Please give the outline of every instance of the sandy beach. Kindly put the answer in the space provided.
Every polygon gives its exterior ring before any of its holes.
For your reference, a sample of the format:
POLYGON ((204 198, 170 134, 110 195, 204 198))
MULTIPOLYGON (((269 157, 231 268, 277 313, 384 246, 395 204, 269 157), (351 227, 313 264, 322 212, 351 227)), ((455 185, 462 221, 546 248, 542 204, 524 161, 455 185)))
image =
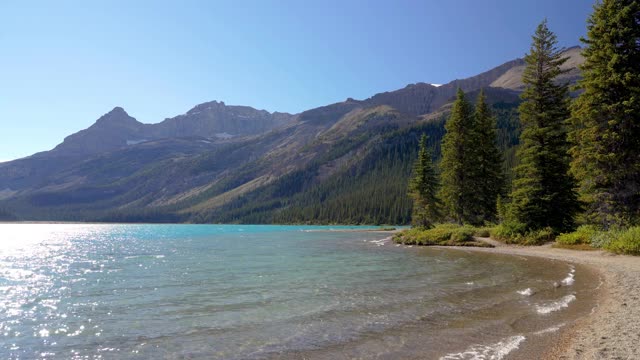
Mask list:
POLYGON ((496 248, 473 248, 474 251, 541 257, 585 265, 598 272, 604 281, 597 294, 595 294, 597 305, 591 315, 577 321, 575 325, 563 329, 558 335, 558 341, 544 353, 535 355, 534 359, 640 359, 640 257, 617 255, 602 251, 582 251, 554 248, 549 245, 537 247, 529 247, 506 245, 485 238, 481 239, 494 244, 496 248))

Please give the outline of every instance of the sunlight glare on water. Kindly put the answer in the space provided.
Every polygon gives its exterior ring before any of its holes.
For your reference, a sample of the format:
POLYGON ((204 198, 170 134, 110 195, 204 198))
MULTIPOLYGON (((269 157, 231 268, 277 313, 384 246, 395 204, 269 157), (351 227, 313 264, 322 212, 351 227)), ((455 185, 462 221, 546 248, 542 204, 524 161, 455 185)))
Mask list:
MULTIPOLYGON (((97 261, 86 258, 89 254, 74 248, 74 240, 83 239, 90 241, 100 238, 102 234, 110 232, 113 226, 107 225, 56 224, 1 224, 0 229, 0 295, 3 301, 0 302, 0 313, 2 317, 0 324, 0 335, 6 338, 12 337, 30 339, 20 345, 12 343, 9 347, 18 354, 23 346, 27 348, 37 343, 52 344, 48 339, 53 335, 64 334, 69 337, 78 336, 86 327, 82 324, 87 321, 70 309, 81 303, 60 305, 61 300, 68 295, 70 287, 85 281, 80 275, 93 271, 100 271, 100 266, 97 261), (83 262, 90 267, 84 269, 78 266, 83 262)), ((42 358, 53 353, 42 352, 42 358)))

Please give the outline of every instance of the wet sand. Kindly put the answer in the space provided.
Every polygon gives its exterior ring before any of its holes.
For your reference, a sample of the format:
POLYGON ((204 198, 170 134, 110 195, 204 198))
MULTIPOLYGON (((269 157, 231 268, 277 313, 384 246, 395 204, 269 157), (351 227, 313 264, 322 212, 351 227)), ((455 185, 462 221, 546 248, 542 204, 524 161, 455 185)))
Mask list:
POLYGON ((594 295, 597 304, 592 313, 558 332, 552 345, 536 353, 518 354, 518 358, 545 359, 640 359, 640 257, 616 255, 603 251, 583 251, 554 248, 549 245, 537 247, 507 246, 491 241, 497 247, 493 248, 475 248, 467 250, 526 256, 535 256, 585 265, 600 274, 603 282, 594 295))

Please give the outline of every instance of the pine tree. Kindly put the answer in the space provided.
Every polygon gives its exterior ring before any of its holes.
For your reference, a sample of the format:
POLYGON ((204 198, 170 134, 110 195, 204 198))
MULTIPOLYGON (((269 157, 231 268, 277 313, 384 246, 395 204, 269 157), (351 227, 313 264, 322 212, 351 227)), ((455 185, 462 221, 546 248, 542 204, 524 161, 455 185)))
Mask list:
POLYGON ((613 225, 628 225, 640 222, 640 2, 636 0, 604 0, 596 6, 588 22, 588 37, 582 40, 586 45, 583 54, 586 62, 581 66, 583 77, 578 86, 584 91, 572 105, 571 133, 569 138, 572 144, 570 152, 573 157, 571 170, 579 181, 581 199, 587 203, 587 214, 590 219, 607 227, 613 225))
POLYGON ((497 144, 496 120, 492 114, 489 106, 486 102, 486 97, 482 89, 476 103, 474 122, 474 138, 473 149, 475 153, 475 161, 473 165, 474 189, 473 204, 474 208, 473 215, 476 219, 475 223, 481 223, 485 221, 492 221, 496 220, 496 210, 497 198, 502 192, 504 185, 503 162, 502 156, 497 144))
POLYGON ((567 153, 568 147, 565 121, 569 118, 568 103, 568 85, 555 83, 557 76, 563 73, 560 66, 568 59, 562 57, 561 51, 556 48, 557 39, 554 33, 549 30, 545 19, 537 28, 529 54, 525 56, 526 66, 523 76, 523 83, 527 86, 521 97, 523 101, 519 108, 520 118, 523 129, 520 138, 520 147, 517 153, 519 164, 515 170, 516 175, 512 191, 509 218, 523 224, 527 231, 550 227, 556 231, 570 230, 574 223, 574 217, 579 208, 574 188, 574 180, 568 173, 570 160, 567 153))
POLYGON ((472 107, 466 99, 463 91, 458 88, 456 101, 454 103, 450 117, 445 126, 446 132, 442 142, 441 180, 442 184, 440 196, 448 215, 455 221, 460 224, 472 221, 469 214, 471 208, 473 191, 472 176, 468 176, 472 173, 473 153, 472 149, 473 133, 473 116, 472 107))
POLYGON ((423 134, 420 141, 418 157, 413 168, 413 174, 409 184, 409 193, 414 201, 412 217, 412 221, 414 225, 422 228, 431 228, 436 221, 440 218, 439 206, 439 202, 436 196, 438 188, 438 183, 432 162, 431 153, 427 146, 427 136, 423 134))

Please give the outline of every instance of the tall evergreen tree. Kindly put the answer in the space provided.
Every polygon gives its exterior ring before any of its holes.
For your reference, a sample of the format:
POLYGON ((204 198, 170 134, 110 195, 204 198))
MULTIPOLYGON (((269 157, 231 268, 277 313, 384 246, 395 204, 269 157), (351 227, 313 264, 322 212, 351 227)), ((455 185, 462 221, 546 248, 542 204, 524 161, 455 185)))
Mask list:
POLYGON ((474 188, 474 199, 472 204, 475 208, 473 214, 477 220, 474 222, 479 223, 485 221, 494 221, 496 218, 496 210, 497 198, 502 192, 504 185, 503 162, 502 156, 497 144, 497 140, 496 121, 486 101, 486 97, 482 89, 476 103, 474 124, 473 128, 474 132, 474 138, 473 149, 475 153, 475 163, 473 164, 474 188))
POLYGON ((572 106, 572 130, 570 134, 572 162, 572 171, 580 182, 580 196, 588 204, 587 213, 590 219, 607 227, 614 224, 627 225, 640 222, 640 2, 636 0, 605 0, 597 4, 589 19, 587 39, 581 39, 586 45, 583 54, 585 61, 581 68, 583 79, 578 83, 583 92, 572 106))
POLYGON ((446 132, 442 144, 441 180, 442 186, 440 194, 440 198, 443 202, 447 214, 455 221, 461 224, 475 220, 469 215, 472 208, 473 194, 474 190, 471 176, 473 163, 473 111, 462 90, 458 88, 456 101, 454 102, 451 114, 445 126, 446 132))
POLYGON ((409 193, 414 201, 412 216, 412 221, 415 226, 426 228, 431 228, 436 221, 440 218, 439 206, 439 202, 436 196, 438 188, 438 182, 432 161, 431 153, 427 146, 427 135, 423 134, 420 141, 418 157, 413 168, 413 174, 409 184, 409 193))
POLYGON ((520 222, 529 230, 550 227, 557 231, 569 230, 574 224, 574 217, 579 209, 573 178, 568 174, 570 158, 567 153, 568 147, 565 123, 569 116, 568 105, 568 85, 555 83, 556 77, 564 72, 560 66, 568 59, 562 57, 560 50, 556 48, 557 40, 555 34, 549 30, 545 20, 537 27, 529 54, 525 55, 526 67, 522 76, 526 89, 521 96, 523 102, 519 108, 520 118, 523 129, 520 138, 520 147, 517 154, 520 163, 515 170, 516 176, 511 194, 510 219, 520 222))

